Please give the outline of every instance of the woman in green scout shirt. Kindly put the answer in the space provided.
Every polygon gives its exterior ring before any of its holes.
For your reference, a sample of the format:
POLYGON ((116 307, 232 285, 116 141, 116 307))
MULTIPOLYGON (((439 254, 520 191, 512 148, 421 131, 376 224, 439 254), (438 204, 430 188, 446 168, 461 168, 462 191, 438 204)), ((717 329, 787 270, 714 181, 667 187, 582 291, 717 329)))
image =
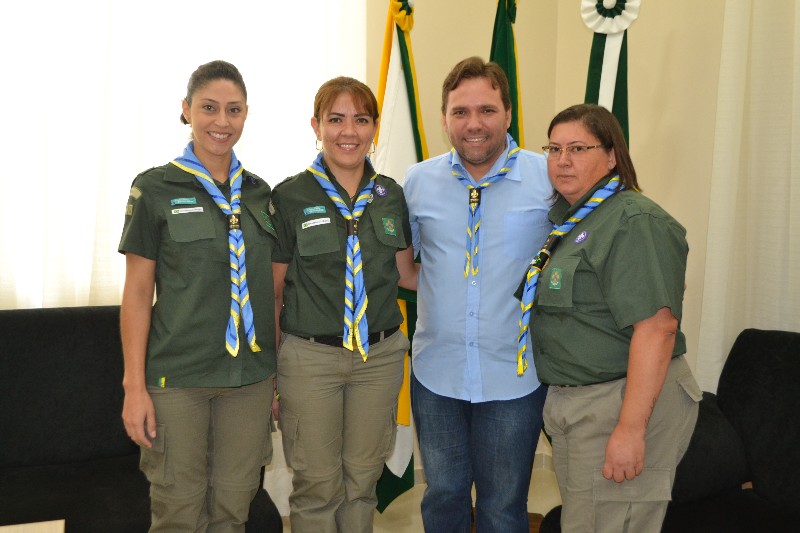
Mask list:
POLYGON ((566 532, 660 532, 677 464, 686 450, 693 430, 701 393, 685 360, 685 338, 680 329, 687 250, 684 227, 639 191, 636 175, 620 125, 611 113, 598 105, 582 104, 563 110, 552 120, 548 132, 548 174, 557 193, 548 218, 556 225, 541 254, 541 274, 532 266, 525 287, 522 309, 529 308, 536 290, 530 317, 538 378, 550 385, 544 409, 545 429, 552 438, 554 464, 563 502, 561 525, 566 532))
POLYGON ((276 304, 283 334, 278 359, 278 389, 280 393, 280 424, 287 464, 293 469, 293 491, 289 498, 292 531, 298 533, 371 532, 376 499, 375 486, 394 441, 397 398, 403 375, 403 357, 410 343, 399 327, 404 319, 397 303, 397 284, 416 289, 408 213, 401 187, 390 178, 376 174, 367 157, 377 130, 377 101, 368 86, 354 79, 342 77, 323 83, 316 96, 311 124, 322 150, 309 168, 276 186, 270 209, 280 241, 273 258, 276 304))
POLYGON ((243 531, 250 505, 259 485, 260 469, 271 457, 269 412, 272 396, 272 378, 276 368, 271 264, 276 235, 267 212, 271 188, 257 176, 245 170, 232 150, 242 133, 248 110, 245 84, 237 68, 221 60, 201 65, 190 78, 180 120, 191 126, 192 140, 176 160, 136 176, 131 189, 119 251, 126 255, 126 275, 121 312, 121 330, 125 363, 123 420, 128 434, 141 448, 141 467, 151 484, 152 532, 243 531), (152 305, 155 288, 158 300, 152 305))

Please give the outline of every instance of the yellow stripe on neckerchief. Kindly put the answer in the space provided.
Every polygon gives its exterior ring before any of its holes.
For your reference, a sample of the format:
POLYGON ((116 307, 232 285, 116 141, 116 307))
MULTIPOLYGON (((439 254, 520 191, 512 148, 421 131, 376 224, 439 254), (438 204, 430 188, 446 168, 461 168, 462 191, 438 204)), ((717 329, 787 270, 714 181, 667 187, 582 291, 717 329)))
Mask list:
POLYGON ((244 328, 250 350, 257 353, 261 348, 257 345, 247 280, 245 262, 245 244, 241 226, 241 196, 243 167, 232 151, 228 178, 231 191, 230 203, 221 192, 211 177, 209 172, 196 157, 193 151, 193 143, 189 142, 182 155, 171 162, 179 168, 194 175, 198 181, 210 195, 223 214, 227 216, 231 288, 231 301, 230 314, 225 335, 226 350, 235 358, 239 351, 239 340, 238 327, 240 319, 240 312, 244 322, 244 328))
POLYGON ((623 188, 619 183, 619 177, 615 176, 603 187, 597 190, 574 215, 561 225, 555 225, 541 249, 533 259, 525 276, 525 282, 520 302, 521 310, 519 325, 517 363, 517 374, 522 375, 527 368, 528 364, 526 356, 530 316, 539 275, 547 265, 553 252, 564 236, 599 206, 605 200, 623 188))
POLYGON ((345 219, 347 228, 347 254, 345 276, 343 346, 350 350, 358 350, 366 363, 369 350, 369 332, 366 314, 368 301, 364 281, 362 257, 358 235, 358 222, 369 202, 377 174, 373 174, 368 183, 357 195, 352 212, 328 177, 322 163, 324 151, 320 153, 308 169, 345 219))
MULTIPOLYGON (((453 168, 451 168, 452 175, 456 177, 468 190, 468 215, 466 245, 466 253, 464 273, 464 277, 475 276, 479 271, 479 237, 481 221, 481 195, 483 190, 499 181, 513 168, 520 149, 511 137, 507 135, 509 146, 508 155, 504 165, 496 174, 481 180, 476 184, 453 168)), ((451 163, 456 150, 451 147, 451 163)))

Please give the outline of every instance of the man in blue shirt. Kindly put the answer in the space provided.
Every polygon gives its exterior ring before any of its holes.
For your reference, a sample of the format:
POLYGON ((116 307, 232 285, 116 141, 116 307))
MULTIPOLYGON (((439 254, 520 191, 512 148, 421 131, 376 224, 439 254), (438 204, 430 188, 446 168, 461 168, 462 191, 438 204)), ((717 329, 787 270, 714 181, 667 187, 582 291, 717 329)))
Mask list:
MULTIPOLYGON (((498 65, 473 56, 457 64, 443 83, 443 126, 454 149, 409 168, 404 187, 409 209, 414 249, 421 259, 418 293, 418 319, 413 345, 412 407, 428 486, 422 501, 422 516, 426 532, 470 532, 471 488, 475 483, 476 532, 528 532, 527 500, 532 462, 542 423, 541 413, 546 393, 532 365, 520 376, 517 372, 517 339, 521 307, 513 295, 527 266, 546 239, 551 226, 547 218, 551 190, 544 156, 520 149, 506 132, 512 117, 507 77, 498 65)), ((533 361, 529 345, 527 361, 533 361)))

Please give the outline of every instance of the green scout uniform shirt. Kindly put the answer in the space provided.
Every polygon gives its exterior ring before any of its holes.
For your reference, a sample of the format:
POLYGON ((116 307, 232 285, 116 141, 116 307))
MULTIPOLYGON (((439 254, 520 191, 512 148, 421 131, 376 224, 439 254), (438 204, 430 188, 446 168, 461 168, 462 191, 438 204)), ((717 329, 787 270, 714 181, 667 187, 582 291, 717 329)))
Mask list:
MULTIPOLYGON (((145 171, 134 179, 126 211, 125 223, 119 247, 120 253, 131 253, 156 261, 156 288, 157 300, 153 309, 146 360, 146 383, 152 386, 181 387, 231 387, 255 383, 271 375, 276 369, 273 285, 271 263, 276 236, 268 211, 270 186, 252 173, 243 171, 241 224, 246 250, 247 279, 254 318, 256 341, 262 351, 254 353, 250 351, 241 319, 239 328, 240 350, 235 359, 226 351, 225 334, 230 314, 231 286, 227 219, 194 176, 170 164, 145 171)), ((216 182, 221 192, 230 198, 230 184, 216 182)))
MULTIPOLYGON (((307 170, 285 180, 275 187, 272 198, 272 213, 279 240, 272 261, 288 264, 283 295, 284 308, 280 318, 282 331, 302 337, 321 336, 343 336, 345 264, 347 252, 345 219, 311 173, 307 170)), ((401 325, 403 319, 397 303, 397 283, 399 276, 396 266, 395 254, 409 246, 411 234, 407 207, 402 189, 392 178, 380 175, 376 178, 372 198, 358 222, 358 232, 368 304, 366 314, 371 334, 401 325)), ((353 208, 349 196, 326 166, 325 171, 343 199, 353 208)), ((359 190, 366 186, 374 171, 367 163, 359 190)))
MULTIPOLYGON (((531 324, 537 374, 544 383, 563 385, 593 384, 617 379, 626 375, 630 342, 634 323, 653 316, 661 307, 669 307, 680 324, 688 248, 684 228, 653 201, 635 191, 623 190, 610 197, 563 238, 547 267, 540 275, 531 317, 531 324)), ((572 207, 561 197, 547 215, 553 223, 560 224, 577 211, 595 191, 607 183, 610 178, 603 180, 572 207)), ((685 336, 678 329, 672 357, 685 353, 685 336)))

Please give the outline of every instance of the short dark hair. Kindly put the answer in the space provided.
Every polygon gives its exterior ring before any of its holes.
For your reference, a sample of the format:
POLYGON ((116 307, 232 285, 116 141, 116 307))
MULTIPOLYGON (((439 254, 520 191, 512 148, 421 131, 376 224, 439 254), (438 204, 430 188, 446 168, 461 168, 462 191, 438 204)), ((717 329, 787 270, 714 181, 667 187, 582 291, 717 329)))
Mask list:
POLYGON ((556 115, 551 121, 547 131, 548 138, 556 125, 569 122, 579 122, 597 138, 607 151, 615 150, 616 166, 611 171, 619 175, 621 185, 627 189, 640 190, 637 180, 636 172, 628 149, 622 129, 617 119, 610 111, 603 107, 595 104, 578 104, 567 108, 556 115))
MULTIPOLYGON (((238 69, 231 63, 221 60, 215 60, 199 66, 192 74, 189 79, 187 86, 187 92, 185 98, 186 102, 191 105, 193 95, 198 90, 204 87, 213 81, 221 79, 229 80, 242 90, 246 103, 247 97, 247 92, 243 78, 238 69)), ((180 118, 182 123, 189 124, 182 113, 180 118)))
POLYGON ((502 102, 506 111, 511 108, 510 92, 508 79, 501 66, 493 62, 486 62, 480 57, 474 56, 465 59, 456 64, 444 80, 442 90, 442 114, 446 112, 447 103, 448 97, 450 92, 456 89, 461 82, 466 79, 483 78, 487 78, 494 89, 499 89, 502 102))
POLYGON ((314 103, 313 116, 318 122, 322 120, 322 114, 330 109, 337 97, 343 93, 348 93, 353 97, 354 103, 360 112, 365 112, 372 116, 373 120, 377 120, 379 115, 377 99, 370 88, 362 82, 350 77, 340 76, 327 81, 320 86, 315 97, 314 103))

